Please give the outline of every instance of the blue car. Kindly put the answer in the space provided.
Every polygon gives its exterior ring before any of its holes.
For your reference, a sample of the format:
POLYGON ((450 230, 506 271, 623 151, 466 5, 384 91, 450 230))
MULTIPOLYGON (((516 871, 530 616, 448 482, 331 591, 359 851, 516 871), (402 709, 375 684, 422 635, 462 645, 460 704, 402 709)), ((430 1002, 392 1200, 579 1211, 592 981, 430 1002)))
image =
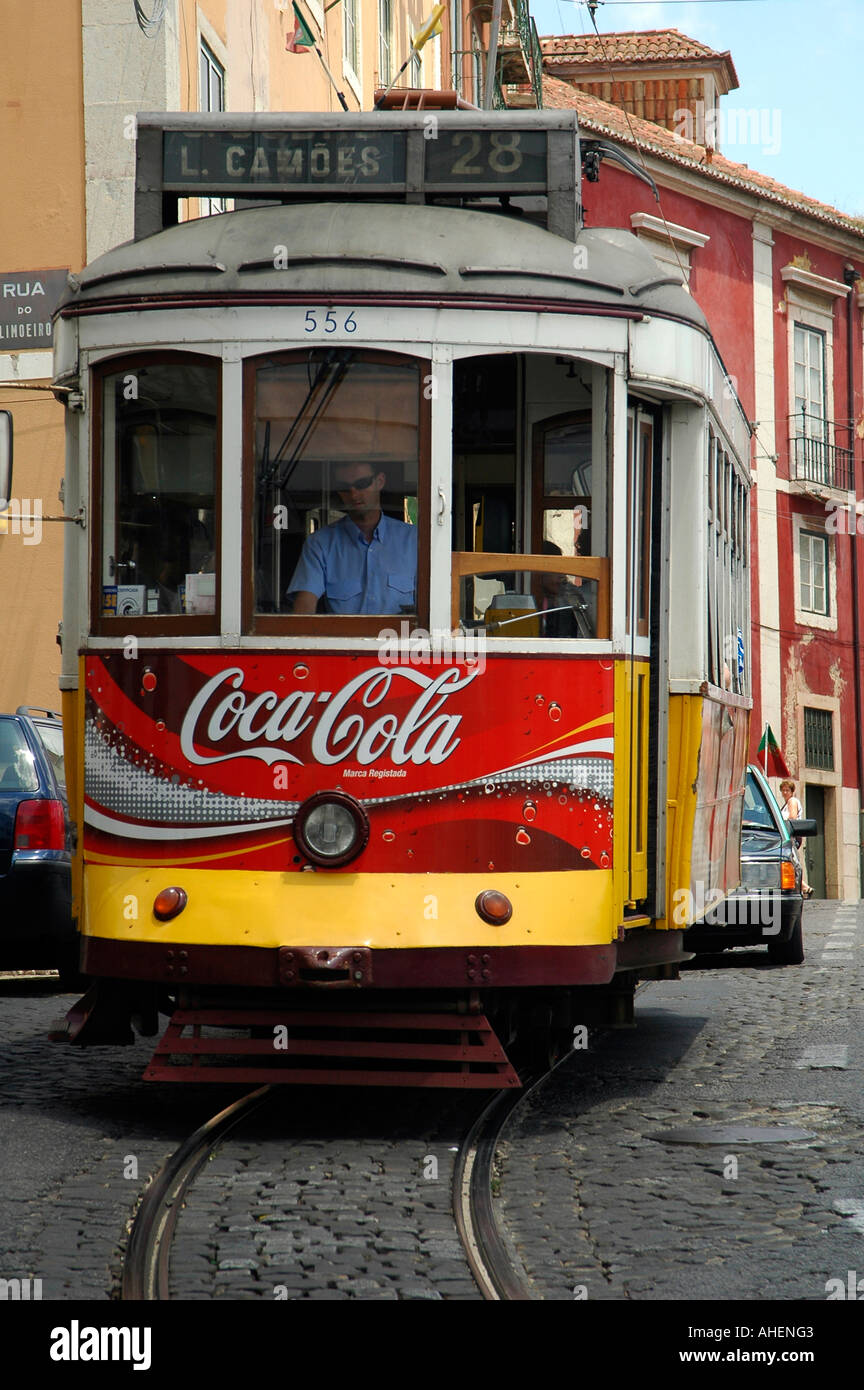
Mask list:
POLYGON ((78 961, 78 937, 71 915, 71 872, 72 828, 69 820, 64 767, 61 717, 51 711, 20 707, 15 714, 0 714, 0 969, 57 968, 66 979, 73 981, 78 961))

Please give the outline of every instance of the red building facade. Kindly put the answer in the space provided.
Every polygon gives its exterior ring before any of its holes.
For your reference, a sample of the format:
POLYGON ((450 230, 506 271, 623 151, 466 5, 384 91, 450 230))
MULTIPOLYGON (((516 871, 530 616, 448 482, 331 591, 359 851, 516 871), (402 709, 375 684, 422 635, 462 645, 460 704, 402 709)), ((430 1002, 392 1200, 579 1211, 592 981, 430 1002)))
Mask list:
POLYGON ((782 747, 807 814, 820 822, 820 836, 808 842, 808 873, 817 895, 853 899, 860 897, 864 752, 861 633, 864 629, 864 508, 864 443, 864 223, 722 156, 723 129, 750 130, 756 159, 780 133, 769 128, 773 113, 735 110, 730 101, 738 81, 729 54, 719 54, 671 29, 644 34, 577 35, 544 40, 544 105, 576 108, 583 132, 613 138, 646 168, 660 188, 660 207, 646 185, 607 161, 598 182, 582 186, 587 225, 627 227, 648 243, 657 258, 684 275, 707 320, 753 427, 751 545, 753 715, 751 729, 752 758, 767 723, 782 747))

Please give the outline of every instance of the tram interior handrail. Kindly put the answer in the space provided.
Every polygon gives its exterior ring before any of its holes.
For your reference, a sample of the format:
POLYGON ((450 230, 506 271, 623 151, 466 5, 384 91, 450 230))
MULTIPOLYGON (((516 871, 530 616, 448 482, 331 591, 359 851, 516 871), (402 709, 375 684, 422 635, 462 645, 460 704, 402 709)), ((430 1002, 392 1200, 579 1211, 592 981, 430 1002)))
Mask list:
POLYGON ((572 576, 596 581, 598 586, 597 601, 597 638, 608 639, 610 618, 609 557, 585 556, 530 555, 495 552, 452 552, 452 620, 454 628, 459 625, 460 595, 459 589, 461 579, 473 575, 510 571, 518 573, 539 572, 572 576))

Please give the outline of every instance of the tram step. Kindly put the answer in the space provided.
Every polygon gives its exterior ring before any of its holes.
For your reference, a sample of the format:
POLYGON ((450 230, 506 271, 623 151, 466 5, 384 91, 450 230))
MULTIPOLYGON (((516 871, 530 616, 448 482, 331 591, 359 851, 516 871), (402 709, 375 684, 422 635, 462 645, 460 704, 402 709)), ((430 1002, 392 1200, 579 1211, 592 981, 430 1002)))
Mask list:
POLYGON ((295 1011, 247 1009, 186 1008, 176 1010, 143 1075, 145 1080, 161 1081, 491 1089, 519 1088, 521 1083, 486 1017, 445 1013, 295 1011), (236 1035, 241 1028, 248 1036, 236 1035))

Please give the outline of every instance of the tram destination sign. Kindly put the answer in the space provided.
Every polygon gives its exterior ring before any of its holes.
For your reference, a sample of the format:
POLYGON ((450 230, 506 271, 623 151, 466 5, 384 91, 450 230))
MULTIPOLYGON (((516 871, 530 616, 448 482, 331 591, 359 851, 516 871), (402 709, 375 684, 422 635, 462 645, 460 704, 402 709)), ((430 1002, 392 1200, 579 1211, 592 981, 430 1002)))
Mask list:
POLYGON ((573 236, 581 224, 579 144, 576 117, 572 111, 507 112, 415 110, 411 112, 205 114, 148 113, 137 118, 136 240, 178 220, 179 211, 172 199, 198 196, 295 200, 360 199, 416 203, 438 199, 542 195, 547 199, 547 226, 561 235, 573 236))
MULTIPOLYGON (((201 190, 242 194, 266 191, 313 191, 322 187, 389 190, 406 186, 408 133, 404 131, 325 130, 303 132, 238 131, 165 131, 163 149, 164 189, 182 192, 201 190)), ((429 125, 430 137, 423 131, 424 183, 425 188, 519 188, 528 184, 533 190, 546 188, 546 132, 517 130, 438 130, 429 125)))
POLYGON ((164 188, 187 191, 198 188, 239 193, 329 186, 391 187, 405 182, 405 141, 403 132, 382 132, 376 136, 367 131, 345 130, 323 130, 304 133, 250 132, 166 131, 164 137, 164 188))
POLYGON ((426 142, 425 179, 427 186, 447 186, 456 189, 460 186, 497 185, 517 189, 525 185, 546 191, 547 144, 545 132, 510 129, 495 131, 479 130, 441 131, 436 138, 426 142))

